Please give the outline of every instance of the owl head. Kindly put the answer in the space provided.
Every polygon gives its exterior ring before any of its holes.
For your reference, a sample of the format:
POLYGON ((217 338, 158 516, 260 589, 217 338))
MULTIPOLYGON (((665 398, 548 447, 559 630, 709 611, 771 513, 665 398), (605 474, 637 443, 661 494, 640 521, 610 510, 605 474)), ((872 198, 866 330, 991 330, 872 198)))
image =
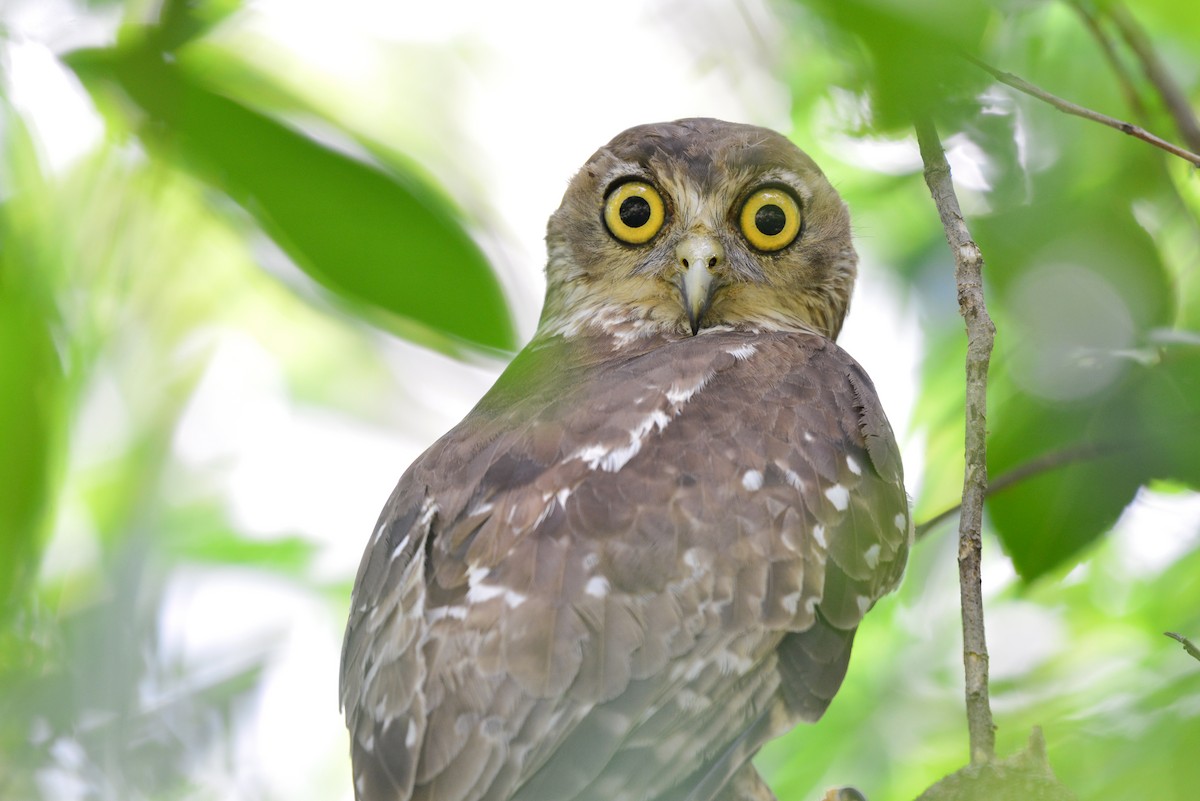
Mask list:
POLYGON ((755 126, 698 118, 630 127, 594 154, 574 177, 548 225, 547 295, 539 331, 542 336, 605 333, 624 339, 650 335, 689 336, 714 328, 749 330, 805 330, 836 338, 847 310, 857 264, 846 206, 812 159, 780 134, 755 126))

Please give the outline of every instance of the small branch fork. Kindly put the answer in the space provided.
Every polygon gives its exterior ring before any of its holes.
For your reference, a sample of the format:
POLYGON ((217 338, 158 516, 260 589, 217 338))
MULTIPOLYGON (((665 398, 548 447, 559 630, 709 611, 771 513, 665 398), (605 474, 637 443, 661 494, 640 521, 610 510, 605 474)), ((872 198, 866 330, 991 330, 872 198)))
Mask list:
POLYGON ((1162 100, 1187 146, 1193 150, 1200 150, 1200 121, 1191 106, 1187 95, 1170 74, 1155 51, 1146 34, 1126 8, 1114 2, 1107 12, 1126 43, 1137 57, 1147 78, 1154 87, 1162 100))
POLYGON ((1165 636, 1172 638, 1181 644, 1186 652, 1195 659, 1200 660, 1200 649, 1187 638, 1175 632, 1165 632, 1165 636))
POLYGON ((972 766, 990 763, 995 757, 995 733, 988 688, 988 655, 985 634, 980 571, 983 502, 987 489, 986 454, 986 400, 987 376, 995 329, 984 302, 982 278, 983 258, 966 225, 952 183, 950 171, 938 133, 930 118, 919 118, 915 124, 927 185, 936 204, 954 260, 959 306, 967 329, 965 470, 958 555, 964 643, 965 694, 972 766))
POLYGON ((1000 82, 1043 101, 1066 113, 1084 118, 1113 128, 1157 147, 1200 167, 1200 155, 1178 146, 1159 137, 1134 124, 1116 119, 1073 103, 1050 93, 1013 74, 995 68, 990 65, 971 56, 965 55, 966 59, 990 74, 1000 82))

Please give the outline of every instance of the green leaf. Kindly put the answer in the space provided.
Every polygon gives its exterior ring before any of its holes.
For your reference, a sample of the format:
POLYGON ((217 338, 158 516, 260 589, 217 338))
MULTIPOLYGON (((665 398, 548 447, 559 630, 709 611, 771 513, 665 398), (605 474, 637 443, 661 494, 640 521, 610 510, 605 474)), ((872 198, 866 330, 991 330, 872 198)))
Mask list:
POLYGON ((163 547, 170 557, 185 563, 201 563, 224 567, 252 568, 300 578, 305 575, 316 553, 316 547, 313 542, 297 535, 287 535, 265 538, 245 536, 231 525, 221 510, 210 504, 200 504, 171 510, 166 524, 173 536, 163 547))
POLYGON ((897 0, 809 0, 805 3, 824 16, 838 28, 859 40, 869 57, 869 91, 873 101, 875 129, 881 131, 910 128, 913 116, 937 113, 938 118, 972 116, 979 107, 973 96, 987 84, 985 76, 962 59, 962 53, 976 53, 994 11, 982 0, 922 0, 916 3, 897 0))
POLYGON ((207 89, 171 59, 142 44, 128 44, 115 49, 76 51, 66 61, 95 93, 115 85, 148 117, 138 132, 148 146, 178 160, 238 202, 303 270, 318 282, 355 304, 374 322, 394 332, 451 350, 454 340, 489 349, 512 350, 515 336, 504 297, 486 259, 462 226, 449 204, 413 175, 385 171, 322 144, 273 119, 207 89))
POLYGON ((1108 404, 1041 402, 1027 395, 1017 395, 998 408, 989 422, 993 434, 988 445, 989 474, 995 479, 1042 458, 1078 456, 1059 467, 1024 479, 989 496, 986 507, 993 526, 1019 574, 1028 582, 1070 559, 1110 529, 1146 478, 1128 427, 1115 424, 1129 413, 1120 393, 1107 397, 1108 404))
POLYGON ((0 630, 21 602, 37 573, 45 533, 53 516, 53 501, 67 428, 68 383, 61 359, 61 326, 53 296, 61 270, 54 244, 45 241, 46 231, 38 217, 43 200, 35 148, 20 118, 4 103, 0 104, 0 122, 9 134, 4 160, 12 194, 0 208, 0 442, 5 456, 0 459, 0 630))
POLYGON ((1200 489, 1200 343, 1174 345, 1166 348, 1161 361, 1147 370, 1144 379, 1137 383, 1137 418, 1143 431, 1144 443, 1155 477, 1180 481, 1195 489, 1200 489))

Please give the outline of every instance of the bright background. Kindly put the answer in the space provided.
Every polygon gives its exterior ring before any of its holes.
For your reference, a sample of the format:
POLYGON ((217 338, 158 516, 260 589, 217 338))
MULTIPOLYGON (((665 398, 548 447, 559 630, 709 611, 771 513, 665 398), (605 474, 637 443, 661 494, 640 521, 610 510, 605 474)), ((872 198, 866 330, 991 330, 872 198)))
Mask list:
MULTIPOLYGON (((337 707, 337 667, 344 616, 357 560, 381 506, 406 464, 468 411, 505 363, 426 332, 375 326, 360 300, 327 292, 243 197, 147 137, 145 110, 111 92, 88 93, 63 57, 81 47, 112 47, 159 17, 154 3, 9 0, 0 4, 0 197, 7 215, 0 288, 28 301, 51 335, 3 339, 8 366, 52 364, 28 408, 10 401, 7 459, 36 478, 6 484, 26 516, 4 520, 18 602, 0 642, 0 798, 350 799, 346 736, 337 707)), ((427 181, 488 257, 522 342, 533 333, 541 301, 544 226, 574 170, 598 147, 630 124, 707 115, 766 125, 790 134, 822 164, 852 206, 863 266, 842 343, 872 374, 901 441, 919 521, 951 505, 961 477, 960 345, 951 269, 911 136, 871 116, 821 4, 663 0, 648 3, 312 2, 197 3, 222 22, 181 49, 181 63, 207 87, 285 123, 332 152, 427 181)), ((1200 770, 1200 668, 1160 632, 1200 633, 1200 501, 1175 474, 1171 483, 1121 485, 1137 498, 1105 537, 1026 572, 1025 584, 990 537, 985 570, 995 703, 1003 752, 1019 748, 1034 723, 1046 726, 1053 764, 1082 798, 1187 796, 1200 770)), ((909 798, 966 759, 953 544, 949 526, 919 545, 903 592, 880 606, 860 638, 850 680, 826 721, 769 747, 760 759, 782 798, 817 798, 826 785, 857 784, 875 801, 909 798)), ((948 152, 967 212, 993 222, 1037 202, 1036 177, 1069 162, 1072 147, 1093 163, 1126 165, 1060 177, 1080 194, 1113 193, 1139 247, 1149 237, 1175 310, 1146 312, 1156 330, 1195 330, 1196 177, 1142 146, 991 87, 977 128, 947 134, 948 152), (1012 161, 986 151, 985 122, 1011 123, 1012 161), (1153 160, 1163 185, 1129 184, 1142 159, 1153 160)), ((1059 404, 1100 397, 1133 367, 1094 357, 1047 366, 1020 354, 1020 313, 1074 274, 1058 255, 1023 282, 999 281, 999 383, 1059 404)), ((1068 74, 1055 91, 1084 93, 1104 66, 1065 4, 1025 3, 1008 20, 991 16, 990 48, 1043 75, 1068 74)), ((1146 16, 1172 67, 1196 100, 1200 52, 1160 2, 1146 16)), ((1127 320, 1128 337, 1101 340, 1108 354, 1143 347, 1146 324, 1118 278, 1092 291, 1107 319, 1127 320)), ((1096 221, 1064 216, 1053 233, 1013 225, 1016 239, 1075 240, 1096 221)), ((1070 339, 1090 311, 1054 300, 1045 314, 1061 314, 1070 339)), ((1024 266, 1008 253, 988 265, 1021 276, 1024 266)), ((1121 114, 1117 88, 1101 98, 1121 114)), ((1091 286, 1088 272, 1065 291, 1091 286)))

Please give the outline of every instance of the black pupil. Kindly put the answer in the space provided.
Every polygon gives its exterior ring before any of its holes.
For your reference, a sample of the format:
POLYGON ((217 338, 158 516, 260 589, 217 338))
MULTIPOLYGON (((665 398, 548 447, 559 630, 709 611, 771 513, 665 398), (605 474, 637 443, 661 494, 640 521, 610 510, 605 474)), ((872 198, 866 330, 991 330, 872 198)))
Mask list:
POLYGON ((771 204, 760 207, 755 214, 754 222, 758 231, 767 236, 775 236, 784 230, 786 223, 786 214, 779 206, 771 204))
POLYGON ((630 228, 640 228, 648 222, 651 216, 651 207, 647 200, 638 196, 632 196, 622 201, 619 210, 619 216, 623 224, 630 228))

